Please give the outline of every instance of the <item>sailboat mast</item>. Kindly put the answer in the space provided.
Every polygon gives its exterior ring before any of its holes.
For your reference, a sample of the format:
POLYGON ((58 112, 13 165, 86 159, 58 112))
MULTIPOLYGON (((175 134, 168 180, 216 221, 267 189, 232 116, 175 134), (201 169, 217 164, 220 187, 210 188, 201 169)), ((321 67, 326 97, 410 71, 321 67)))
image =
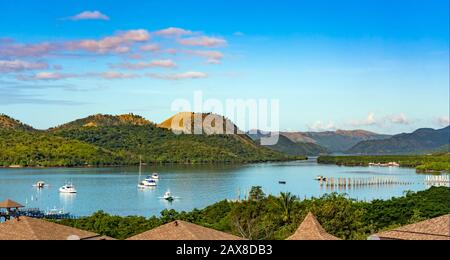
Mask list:
POLYGON ((139 183, 141 180, 142 166, 142 156, 140 156, 139 169, 139 183))

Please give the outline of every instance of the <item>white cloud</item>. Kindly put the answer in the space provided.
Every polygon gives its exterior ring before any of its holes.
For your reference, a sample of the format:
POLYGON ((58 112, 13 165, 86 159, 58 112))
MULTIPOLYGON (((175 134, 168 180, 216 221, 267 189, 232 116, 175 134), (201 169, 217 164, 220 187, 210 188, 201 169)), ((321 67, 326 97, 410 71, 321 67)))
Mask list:
POLYGON ((69 18, 69 19, 74 21, 85 20, 109 20, 110 18, 104 14, 99 11, 85 11, 76 15, 69 18))
POLYGON ((189 30, 187 30, 180 28, 172 27, 171 27, 155 32, 156 35, 163 36, 178 36, 189 35, 193 34, 193 32, 189 30))
POLYGON ((207 63, 214 64, 219 64, 223 58, 224 56, 224 54, 218 51, 188 51, 187 53, 191 54, 192 55, 203 57, 207 59, 207 63))
POLYGON ((321 121, 317 121, 312 124, 307 125, 307 126, 310 131, 333 131, 337 129, 337 128, 334 123, 330 121, 331 122, 325 123, 321 121))
POLYGON ((17 76, 17 79, 22 80, 43 80, 47 81, 56 80, 66 79, 68 78, 75 77, 78 75, 72 74, 63 73, 53 72, 42 72, 29 76, 22 76, 24 75, 17 76))
POLYGON ((349 125, 352 127, 366 127, 373 126, 384 127, 388 127, 394 125, 410 125, 412 122, 404 113, 394 114, 381 117, 378 117, 372 112, 368 114, 368 116, 363 120, 354 120, 350 121, 349 125))
POLYGON ((370 112, 366 118, 367 119, 361 120, 353 120, 349 123, 354 127, 369 126, 370 126, 378 124, 379 122, 378 123, 375 117, 375 114, 371 112, 371 114, 370 112))
POLYGON ((154 52, 160 50, 160 46, 157 44, 147 44, 149 45, 144 45, 139 47, 140 50, 148 52, 154 52))
POLYGON ((221 38, 211 37, 206 36, 202 36, 200 37, 194 37, 182 39, 178 40, 179 43, 183 45, 190 46, 209 47, 218 47, 223 46, 227 44, 227 41, 221 38))
POLYGON ((44 56, 53 52, 60 49, 61 47, 60 45, 53 43, 46 42, 34 44, 26 44, 10 42, 6 42, 4 43, 0 42, 0 57, 6 57, 10 58, 15 57, 37 57, 44 56))
POLYGON ((406 117, 404 113, 401 113, 397 115, 392 115, 387 118, 389 122, 394 124, 409 125, 411 123, 409 119, 406 117))
POLYGON ((0 60, 0 72, 18 72, 26 70, 33 70, 46 69, 49 67, 47 63, 41 62, 31 62, 19 60, 0 60))
POLYGON ((436 120, 437 124, 441 126, 445 127, 450 125, 450 121, 449 116, 440 116, 442 117, 438 117, 436 120))
POLYGON ((140 69, 153 68, 157 67, 164 68, 173 68, 177 67, 177 64, 173 61, 169 59, 165 59, 167 60, 156 60, 149 62, 128 63, 123 63, 110 66, 116 68, 128 69, 132 69, 136 70, 140 69))
POLYGON ((118 72, 113 71, 109 71, 107 72, 106 72, 98 74, 94 74, 93 76, 98 76, 104 79, 109 79, 107 80, 116 79, 126 79, 135 78, 138 76, 134 74, 133 74, 118 72))
POLYGON ((108 71, 106 72, 95 72, 79 74, 71 73, 47 72, 43 72, 37 73, 33 75, 28 75, 24 76, 24 75, 17 76, 17 79, 21 80, 30 81, 53 81, 66 79, 73 78, 98 78, 111 80, 114 79, 129 79, 138 77, 138 75, 113 71, 108 71))
POLYGON ((70 50, 82 50, 90 52, 94 52, 103 54, 106 53, 126 53, 130 51, 130 45, 137 42, 144 42, 150 40, 150 35, 148 31, 143 29, 136 30, 131 30, 123 32, 118 33, 113 36, 103 38, 99 40, 94 40, 90 39, 68 42, 65 46, 70 50))
POLYGON ((208 74, 207 73, 191 71, 189 72, 174 74, 158 74, 154 73, 146 74, 150 77, 159 79, 170 80, 177 80, 192 79, 196 79, 207 78, 208 76, 208 74))

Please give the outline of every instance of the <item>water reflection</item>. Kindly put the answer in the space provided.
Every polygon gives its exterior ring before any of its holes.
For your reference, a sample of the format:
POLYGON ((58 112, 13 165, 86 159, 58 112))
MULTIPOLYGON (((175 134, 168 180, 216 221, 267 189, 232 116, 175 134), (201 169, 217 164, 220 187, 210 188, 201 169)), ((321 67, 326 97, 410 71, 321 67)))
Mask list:
POLYGON ((64 208, 68 208, 72 207, 76 198, 77 194, 73 193, 59 193, 60 203, 64 208))

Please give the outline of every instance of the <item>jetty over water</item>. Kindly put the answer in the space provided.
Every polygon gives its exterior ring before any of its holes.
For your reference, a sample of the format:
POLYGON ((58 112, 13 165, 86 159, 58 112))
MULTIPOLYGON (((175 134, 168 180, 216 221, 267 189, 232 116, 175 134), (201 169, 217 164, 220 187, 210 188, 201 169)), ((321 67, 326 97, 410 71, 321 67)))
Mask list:
POLYGON ((26 208, 22 205, 14 201, 7 199, 7 200, 0 202, 0 222, 10 220, 13 218, 24 217, 29 217, 37 219, 49 219, 53 220, 72 219, 78 219, 79 217, 71 215, 72 214, 61 212, 46 212, 41 210, 37 208, 26 208))
POLYGON ((399 180, 395 178, 384 178, 380 177, 362 178, 335 178, 324 178, 324 180, 320 180, 320 186, 329 189, 349 189, 362 187, 377 186, 400 185, 409 185, 414 184, 414 182, 399 180))
POLYGON ((16 202, 9 199, 6 200, 1 202, 0 203, 0 221, 1 221, 3 217, 4 220, 8 220, 12 217, 17 214, 17 212, 19 209, 24 207, 24 206, 16 202))

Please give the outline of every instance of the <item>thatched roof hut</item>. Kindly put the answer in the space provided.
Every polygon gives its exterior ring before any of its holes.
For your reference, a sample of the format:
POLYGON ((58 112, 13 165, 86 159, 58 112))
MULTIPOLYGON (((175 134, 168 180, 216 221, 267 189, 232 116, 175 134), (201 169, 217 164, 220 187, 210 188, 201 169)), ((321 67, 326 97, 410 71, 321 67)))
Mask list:
POLYGON ((301 224, 297 231, 291 236, 286 240, 340 240, 340 239, 332 235, 327 233, 320 224, 314 215, 310 212, 309 212, 304 220, 301 224))
POLYGON ((23 208, 24 206, 16 202, 9 199, 6 200, 1 202, 0 203, 0 209, 3 208, 8 209, 15 208, 15 209, 19 208, 23 208))
POLYGON ((18 217, 0 224, 0 240, 109 240, 113 239, 98 234, 50 222, 43 220, 26 217, 18 217))
POLYGON ((194 224, 183 221, 178 220, 173 222, 169 223, 148 231, 137 235, 127 239, 128 240, 242 240, 242 238, 226 233, 222 232, 212 229, 207 228, 194 224))
POLYGON ((391 230, 383 232, 378 233, 370 236, 368 240, 450 240, 450 214, 442 216, 417 223, 404 226, 391 230))

